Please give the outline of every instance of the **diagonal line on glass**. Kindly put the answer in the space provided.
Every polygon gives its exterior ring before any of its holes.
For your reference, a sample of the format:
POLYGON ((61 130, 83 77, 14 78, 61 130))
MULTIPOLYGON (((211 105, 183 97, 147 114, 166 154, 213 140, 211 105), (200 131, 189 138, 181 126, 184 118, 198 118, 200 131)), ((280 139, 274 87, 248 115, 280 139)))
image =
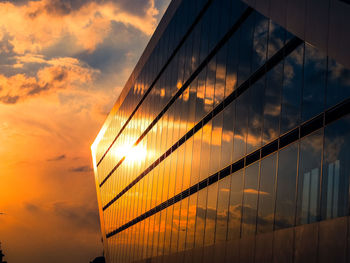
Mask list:
POLYGON ((114 139, 111 144, 98 162, 96 167, 98 167, 112 147, 124 130, 131 120, 133 116, 134 116, 141 105, 153 88, 170 63, 178 52, 190 34, 201 19, 201 18, 209 7, 211 3, 214 0, 209 0, 207 3, 196 18, 194 22, 176 47, 169 58, 156 77, 148 89, 127 120, 114 139))
MULTIPOLYGON (((228 32, 213 49, 196 70, 185 83, 171 99, 165 107, 146 129, 134 144, 133 147, 137 146, 139 143, 147 134, 161 118, 170 107, 176 100, 199 74, 203 69, 216 54, 220 49, 234 33, 238 30, 241 25, 249 16, 253 12, 253 8, 247 8, 243 14, 234 25, 228 32)), ((105 182, 106 182, 116 169, 120 166, 123 161, 121 160, 103 180, 99 186, 102 187, 105 182)))
POLYGON ((255 72, 242 84, 227 97, 206 116, 200 121, 189 131, 177 142, 171 147, 133 181, 109 202, 103 207, 103 211, 111 205, 135 185, 139 181, 146 175, 151 171, 161 162, 174 151, 190 138, 201 128, 219 113, 227 106, 236 99, 253 84, 259 80, 262 77, 270 70, 287 56, 303 42, 300 38, 295 37, 291 40, 262 66, 255 72))

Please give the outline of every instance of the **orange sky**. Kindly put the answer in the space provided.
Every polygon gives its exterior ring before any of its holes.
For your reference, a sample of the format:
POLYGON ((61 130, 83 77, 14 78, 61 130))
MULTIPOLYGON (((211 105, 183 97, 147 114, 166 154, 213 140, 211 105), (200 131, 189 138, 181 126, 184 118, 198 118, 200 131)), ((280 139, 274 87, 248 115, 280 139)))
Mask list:
POLYGON ((91 164, 90 146, 98 132, 108 112, 111 108, 156 26, 170 0, 41 0, 35 1, 20 0, 9 2, 0 0, 0 239, 7 261, 11 263, 32 262, 40 263, 45 262, 87 262, 101 253, 102 249, 98 219, 95 188, 91 164))

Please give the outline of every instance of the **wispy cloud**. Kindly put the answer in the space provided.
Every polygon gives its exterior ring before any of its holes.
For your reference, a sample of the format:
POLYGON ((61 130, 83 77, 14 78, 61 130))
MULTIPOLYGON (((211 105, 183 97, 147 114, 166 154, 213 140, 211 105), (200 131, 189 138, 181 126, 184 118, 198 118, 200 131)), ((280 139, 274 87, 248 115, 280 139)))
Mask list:
POLYGON ((89 172, 93 171, 91 167, 86 165, 87 166, 81 166, 73 168, 72 168, 68 171, 80 173, 81 172, 89 172))
POLYGON ((57 156, 46 160, 49 162, 56 161, 60 161, 64 159, 66 159, 66 155, 64 154, 57 156))

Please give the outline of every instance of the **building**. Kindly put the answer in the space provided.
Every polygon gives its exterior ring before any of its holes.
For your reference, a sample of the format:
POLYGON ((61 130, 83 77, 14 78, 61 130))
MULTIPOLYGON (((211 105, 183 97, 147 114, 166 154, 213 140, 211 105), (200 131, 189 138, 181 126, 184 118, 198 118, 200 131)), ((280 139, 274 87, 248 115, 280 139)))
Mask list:
POLYGON ((344 0, 259 0, 173 0, 92 146, 92 151, 103 238, 107 262, 350 262, 349 179, 350 173, 350 56, 350 4, 344 0))

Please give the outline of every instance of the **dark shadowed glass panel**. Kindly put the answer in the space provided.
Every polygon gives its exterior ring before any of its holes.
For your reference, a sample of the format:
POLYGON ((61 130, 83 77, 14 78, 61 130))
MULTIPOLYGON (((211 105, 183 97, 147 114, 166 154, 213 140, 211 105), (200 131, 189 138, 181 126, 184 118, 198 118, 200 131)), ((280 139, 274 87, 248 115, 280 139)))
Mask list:
POLYGON ((326 96, 327 108, 331 107, 349 97, 350 97, 350 69, 345 67, 331 58, 328 58, 328 70, 327 87, 326 96))
POLYGON ((217 58, 216 73, 215 89, 214 96, 214 107, 221 102, 226 94, 225 93, 226 70, 227 50, 228 44, 227 46, 227 44, 222 47, 217 55, 216 60, 217 58))
POLYGON ((238 76, 238 86, 239 86, 246 80, 247 80, 251 73, 251 62, 252 54, 253 38, 254 20, 254 16, 249 16, 239 30, 239 34, 240 38, 239 43, 239 53, 238 76))
POLYGON ((322 208, 321 213, 322 219, 329 219, 349 215, 349 187, 350 165, 350 156, 349 152, 350 142, 350 116, 339 120, 331 124, 325 128, 325 135, 324 158, 323 166, 322 189, 322 208))
POLYGON ((220 167, 225 167, 230 164, 231 164, 233 147, 233 138, 234 140, 233 132, 235 117, 235 102, 233 102, 224 109, 223 114, 223 120, 222 139, 221 152, 220 167))
POLYGON ((268 59, 270 58, 284 46, 286 35, 286 30, 282 27, 277 24, 271 20, 270 21, 269 26, 268 55, 268 59))
POLYGON ((299 144, 295 143, 280 151, 279 154, 278 172, 277 179, 276 207, 275 218, 275 229, 279 229, 294 226, 295 216, 296 187, 297 172, 298 150, 298 145, 299 144))
POLYGON ((242 209, 243 187, 243 170, 241 170, 231 175, 231 188, 230 195, 229 212, 228 233, 227 240, 236 239, 240 237, 241 219, 242 209))
POLYGON ((281 98, 280 94, 281 94, 282 83, 283 71, 283 64, 282 62, 277 65, 270 71, 267 74, 267 83, 265 88, 264 105, 264 111, 263 134, 263 144, 264 144, 274 139, 278 136, 279 132, 279 124, 281 103, 280 102, 281 98))
POLYGON ((283 86, 282 97, 281 120, 281 133, 285 133, 299 124, 300 120, 301 110, 301 97, 303 82, 303 67, 304 49, 304 45, 301 45, 295 50, 285 59, 284 70, 283 86))
POLYGON ((262 100, 264 93, 265 82, 265 78, 263 78, 253 85, 249 90, 250 93, 249 104, 248 131, 247 142, 247 153, 251 152, 255 150, 261 146, 262 123, 263 121, 263 100, 262 100))
POLYGON ((257 233, 263 233, 273 231, 274 216, 275 200, 275 186, 276 174, 277 154, 272 154, 266 158, 261 161, 261 168, 259 184, 259 195, 258 210, 257 229, 257 233))
POLYGON ((242 223, 242 236, 251 235, 256 233, 256 224, 257 212, 258 190, 259 164, 259 162, 257 162, 250 166, 245 169, 244 184, 243 202, 242 223))
MULTIPOLYGON (((219 32, 218 38, 221 39, 226 33, 229 29, 230 23, 230 18, 233 14, 232 9, 233 1, 229 0, 225 0, 221 1, 218 2, 221 2, 221 8, 219 17, 220 21, 219 32)), ((234 18, 237 19, 237 17, 234 18)))
POLYGON ((265 63, 267 55, 267 46, 269 22, 269 19, 268 19, 256 11, 254 14, 255 16, 255 23, 254 34, 253 45, 252 66, 252 72, 254 72, 255 71, 265 63))
POLYGON ((229 39, 228 44, 227 58, 226 75, 226 86, 225 95, 228 96, 237 86, 237 78, 238 60, 239 48, 238 50, 239 34, 235 34, 229 39))
POLYGON ((206 33, 209 34, 208 39, 209 37, 208 45, 209 43, 208 50, 208 55, 215 46, 216 45, 219 38, 220 26, 220 21, 222 2, 224 1, 213 1, 210 7, 209 8, 211 15, 211 20, 207 28, 206 29, 206 33))
POLYGON ((300 142, 299 172, 298 181, 298 192, 297 215, 297 224, 304 224, 311 223, 317 221, 319 212, 318 213, 319 201, 320 178, 321 170, 321 163, 323 143, 323 130, 320 130, 305 138, 300 142))
POLYGON ((318 50, 314 47, 306 43, 305 46, 305 53, 304 76, 304 80, 302 110, 302 121, 305 121, 318 114, 324 109, 325 95, 326 73, 327 69, 327 57, 322 52, 318 50))
POLYGON ((248 104, 249 92, 247 91, 237 98, 236 103, 236 116, 235 121, 234 138, 234 142, 233 161, 234 161, 242 157, 246 152, 246 139, 247 135, 248 115, 248 109, 247 105, 250 105, 248 104))
POLYGON ((204 105, 206 77, 206 72, 207 67, 205 67, 198 76, 197 89, 196 109, 195 114, 196 116, 195 121, 196 123, 201 120, 204 116, 205 114, 204 105))
POLYGON ((231 180, 230 176, 228 176, 224 178, 225 179, 219 181, 218 192, 218 200, 216 218, 215 244, 216 243, 226 241, 227 232, 228 220, 228 213, 230 193, 230 180, 231 180))

